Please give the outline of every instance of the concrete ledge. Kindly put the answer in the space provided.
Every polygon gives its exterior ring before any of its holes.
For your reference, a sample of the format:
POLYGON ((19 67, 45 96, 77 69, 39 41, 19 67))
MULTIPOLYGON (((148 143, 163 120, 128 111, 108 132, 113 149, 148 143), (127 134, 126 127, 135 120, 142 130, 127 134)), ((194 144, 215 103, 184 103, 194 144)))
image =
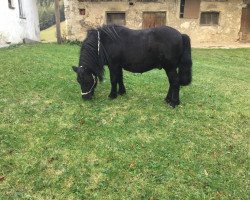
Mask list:
POLYGON ((244 43, 236 42, 234 43, 192 43, 192 48, 215 48, 220 49, 218 48, 225 49, 242 48, 250 48, 250 43, 244 43))
POLYGON ((0 44, 0 48, 5 48, 11 46, 8 44, 0 44))
POLYGON ((24 44, 30 44, 39 43, 39 41, 36 41, 28 38, 24 38, 23 41, 24 44))

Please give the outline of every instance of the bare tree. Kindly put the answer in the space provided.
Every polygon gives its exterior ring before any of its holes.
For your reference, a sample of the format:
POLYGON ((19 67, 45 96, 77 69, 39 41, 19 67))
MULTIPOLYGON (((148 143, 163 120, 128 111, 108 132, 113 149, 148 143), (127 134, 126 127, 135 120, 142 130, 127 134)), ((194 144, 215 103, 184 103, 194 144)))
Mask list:
POLYGON ((56 29, 57 43, 60 44, 62 43, 61 29, 60 24, 60 7, 59 0, 54 0, 55 8, 55 13, 56 25, 56 29))

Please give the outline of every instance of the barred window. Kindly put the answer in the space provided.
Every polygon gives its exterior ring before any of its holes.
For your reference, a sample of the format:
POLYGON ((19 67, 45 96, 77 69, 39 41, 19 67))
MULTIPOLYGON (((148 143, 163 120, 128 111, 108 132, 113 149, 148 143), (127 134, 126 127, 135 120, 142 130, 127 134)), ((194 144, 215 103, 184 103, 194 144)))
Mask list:
MULTIPOLYGON (((78 2, 111 2, 109 1, 119 2, 123 0, 121 0, 78 0, 78 2)), ((136 2, 157 2, 160 0, 136 0, 136 2)), ((130 2, 129 0, 127 1, 130 2)))
POLYGON ((158 2, 158 0, 137 0, 137 2, 158 2))
POLYGON ((107 12, 106 19, 107 19, 107 23, 108 25, 112 24, 119 25, 125 25, 125 12, 107 12))
POLYGON ((8 0, 8 6, 10 9, 14 9, 14 7, 13 0, 8 0))
POLYGON ((219 23, 219 12, 202 12, 201 15, 200 20, 200 24, 203 25, 218 25, 219 23))
POLYGON ((229 0, 204 0, 202 1, 211 2, 227 2, 229 0))
POLYGON ((185 0, 181 0, 180 3, 180 18, 183 18, 184 16, 184 10, 185 4, 185 0))
POLYGON ((22 0, 18 0, 19 8, 19 17, 23 19, 25 19, 25 14, 23 8, 22 0))

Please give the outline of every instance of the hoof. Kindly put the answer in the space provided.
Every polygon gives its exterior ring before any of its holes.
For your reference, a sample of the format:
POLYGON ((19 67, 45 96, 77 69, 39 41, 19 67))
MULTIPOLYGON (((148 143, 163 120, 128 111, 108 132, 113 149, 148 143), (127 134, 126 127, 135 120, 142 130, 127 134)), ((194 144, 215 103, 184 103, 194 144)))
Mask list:
POLYGON ((169 99, 165 99, 165 100, 169 106, 171 106, 173 108, 177 107, 180 103, 180 101, 170 101, 169 99))
POLYGON ((168 104, 169 103, 172 101, 170 99, 166 97, 165 100, 168 104))
POLYGON ((110 94, 108 97, 111 99, 113 99, 117 98, 117 94, 110 94))
POLYGON ((171 108, 174 108, 178 106, 179 105, 174 104, 170 102, 166 104, 168 104, 171 108))
POLYGON ((126 91, 125 90, 123 91, 118 91, 119 96, 120 95, 122 95, 126 94, 126 91))

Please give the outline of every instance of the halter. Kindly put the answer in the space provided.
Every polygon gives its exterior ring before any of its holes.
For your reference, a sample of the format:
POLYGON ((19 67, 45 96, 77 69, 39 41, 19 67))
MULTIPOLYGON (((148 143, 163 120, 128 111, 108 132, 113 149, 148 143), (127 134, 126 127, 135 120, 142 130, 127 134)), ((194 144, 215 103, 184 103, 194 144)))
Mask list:
POLYGON ((100 33, 97 29, 98 37, 98 54, 99 56, 100 48, 100 33))
MULTIPOLYGON (((85 93, 81 92, 81 95, 86 95, 92 92, 92 90, 94 87, 96 83, 96 79, 94 75, 92 73, 92 75, 94 82, 91 88, 88 92, 83 92, 85 93)), ((99 57, 100 49, 100 33, 97 29, 98 37, 98 55, 99 57)), ((80 67, 82 67, 81 65, 80 67)))
MULTIPOLYGON (((96 79, 94 75, 92 74, 91 74, 93 78, 94 82, 92 86, 88 92, 81 92, 81 95, 86 95, 92 92, 92 90, 94 87, 96 83, 96 79)), ((82 67, 81 65, 80 67, 82 67)))

